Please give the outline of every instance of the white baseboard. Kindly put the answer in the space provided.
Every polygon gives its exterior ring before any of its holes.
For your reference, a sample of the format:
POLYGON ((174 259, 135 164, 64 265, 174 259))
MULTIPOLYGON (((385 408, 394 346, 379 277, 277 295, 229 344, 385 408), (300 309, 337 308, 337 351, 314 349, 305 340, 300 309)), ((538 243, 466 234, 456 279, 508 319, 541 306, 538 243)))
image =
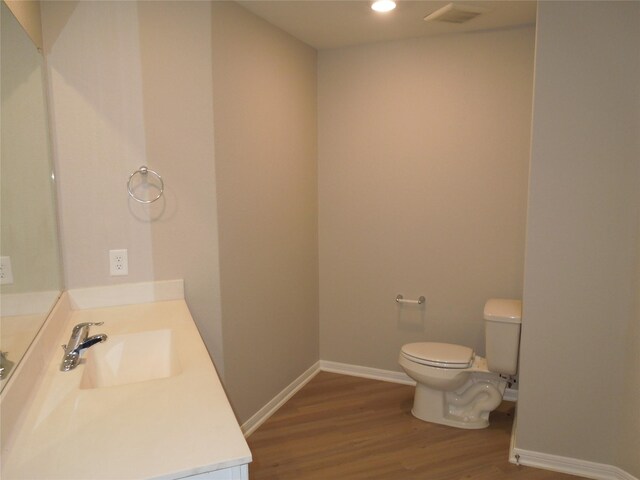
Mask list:
POLYGON ((640 480, 617 466, 597 463, 584 460, 532 451, 517 448, 512 446, 509 456, 509 461, 515 464, 522 465, 575 475, 597 480, 640 480))
POLYGON ((402 384, 410 385, 414 385, 417 383, 403 372, 399 372, 348 364, 323 360, 320 360, 320 370, 323 371, 348 375, 402 384))
POLYGON ((270 401, 250 418, 240 426, 245 437, 249 436, 281 407, 296 393, 305 385, 320 371, 319 364, 321 362, 316 362, 289 385, 278 394, 270 401))

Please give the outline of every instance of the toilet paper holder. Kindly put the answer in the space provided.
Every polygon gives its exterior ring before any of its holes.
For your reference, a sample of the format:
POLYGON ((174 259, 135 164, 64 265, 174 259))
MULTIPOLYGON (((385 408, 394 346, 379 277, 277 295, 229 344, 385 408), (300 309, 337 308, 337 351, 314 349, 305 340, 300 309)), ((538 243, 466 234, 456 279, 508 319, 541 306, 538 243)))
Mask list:
POLYGON ((416 300, 404 299, 403 295, 402 294, 398 294, 395 299, 396 303, 416 304, 421 305, 419 304, 423 304, 427 301, 426 300, 425 296, 421 296, 416 300))

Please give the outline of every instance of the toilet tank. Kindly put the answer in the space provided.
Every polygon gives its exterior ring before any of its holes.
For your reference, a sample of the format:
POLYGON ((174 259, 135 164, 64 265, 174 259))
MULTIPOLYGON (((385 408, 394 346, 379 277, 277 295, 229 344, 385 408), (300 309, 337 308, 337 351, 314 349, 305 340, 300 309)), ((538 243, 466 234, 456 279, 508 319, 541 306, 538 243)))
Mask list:
POLYGON ((484 310, 486 358, 488 369, 493 372, 508 375, 513 375, 517 372, 517 368, 521 322, 522 300, 506 299, 490 299, 486 302, 484 310))

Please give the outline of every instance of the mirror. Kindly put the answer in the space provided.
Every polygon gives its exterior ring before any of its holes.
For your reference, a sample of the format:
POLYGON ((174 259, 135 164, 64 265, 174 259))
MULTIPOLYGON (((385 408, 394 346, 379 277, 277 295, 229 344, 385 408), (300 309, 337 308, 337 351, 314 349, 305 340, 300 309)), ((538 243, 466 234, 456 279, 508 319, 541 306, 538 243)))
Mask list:
POLYGON ((0 389, 4 386, 34 338, 60 294, 62 289, 61 270, 57 233, 54 178, 52 166, 44 76, 43 57, 5 3, 0 1, 1 9, 0 75, 1 97, 0 194, 0 349, 2 353, 2 375, 0 389))

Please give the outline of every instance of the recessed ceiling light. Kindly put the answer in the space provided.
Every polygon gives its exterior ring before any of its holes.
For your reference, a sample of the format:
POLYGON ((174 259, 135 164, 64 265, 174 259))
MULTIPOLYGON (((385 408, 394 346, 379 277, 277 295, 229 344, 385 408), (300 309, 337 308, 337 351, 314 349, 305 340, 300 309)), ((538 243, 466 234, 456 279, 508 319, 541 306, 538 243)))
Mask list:
POLYGON ((396 2, 393 0, 377 0, 372 3, 371 6, 372 9, 377 12, 388 12, 396 8, 396 2))

